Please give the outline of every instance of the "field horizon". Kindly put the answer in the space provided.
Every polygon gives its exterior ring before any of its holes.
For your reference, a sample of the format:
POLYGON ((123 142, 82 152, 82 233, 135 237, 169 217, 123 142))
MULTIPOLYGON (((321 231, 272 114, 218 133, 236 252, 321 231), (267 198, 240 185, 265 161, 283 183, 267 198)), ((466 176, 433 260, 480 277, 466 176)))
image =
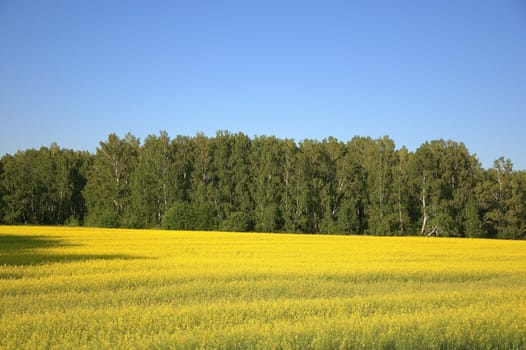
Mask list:
POLYGON ((0 226, 0 349, 51 348, 147 348, 356 349, 496 349, 523 349, 526 345, 526 242, 489 239, 434 238, 410 236, 396 237, 268 233, 241 233, 210 231, 177 231, 35 226, 0 226))

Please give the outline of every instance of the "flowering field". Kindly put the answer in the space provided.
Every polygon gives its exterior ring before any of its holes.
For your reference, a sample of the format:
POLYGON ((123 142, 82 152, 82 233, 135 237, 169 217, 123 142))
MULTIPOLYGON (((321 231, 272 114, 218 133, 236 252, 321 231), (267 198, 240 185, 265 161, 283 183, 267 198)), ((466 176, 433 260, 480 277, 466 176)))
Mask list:
POLYGON ((0 226, 0 349, 83 348, 183 348, 378 349, 495 349, 526 349, 526 241, 509 241, 409 237, 375 237, 197 232, 49 227, 16 227, 0 226))

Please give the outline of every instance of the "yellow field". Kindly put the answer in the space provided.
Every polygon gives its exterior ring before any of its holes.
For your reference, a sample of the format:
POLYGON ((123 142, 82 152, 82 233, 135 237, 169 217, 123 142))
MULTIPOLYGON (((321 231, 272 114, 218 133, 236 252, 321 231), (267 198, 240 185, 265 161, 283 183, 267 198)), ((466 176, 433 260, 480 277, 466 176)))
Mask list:
POLYGON ((526 241, 514 241, 389 237, 338 236, 122 230, 50 227, 0 227, 0 349, 87 348, 181 348, 380 349, 475 349, 526 349, 526 241))

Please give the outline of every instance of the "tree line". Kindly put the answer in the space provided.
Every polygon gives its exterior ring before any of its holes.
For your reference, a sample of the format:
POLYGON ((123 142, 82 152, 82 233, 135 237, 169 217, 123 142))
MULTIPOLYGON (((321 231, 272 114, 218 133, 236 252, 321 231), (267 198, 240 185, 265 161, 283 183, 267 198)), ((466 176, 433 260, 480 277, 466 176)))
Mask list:
POLYGON ((321 141, 281 139, 271 136, 258 136, 250 138, 242 133, 219 131, 213 138, 204 135, 171 137, 165 132, 147 137, 142 144, 135 136, 128 134, 121 138, 113 134, 100 144, 95 153, 62 149, 56 144, 36 150, 31 149, 3 156, 0 161, 0 222, 5 224, 84 225, 88 226, 243 231, 389 235, 437 234, 447 236, 486 237, 513 239, 526 239, 526 171, 513 171, 510 159, 498 158, 491 169, 483 169, 475 155, 471 154, 463 143, 441 140, 426 142, 412 153, 404 147, 397 149, 393 140, 386 136, 378 139, 356 136, 346 143, 330 137, 321 141))

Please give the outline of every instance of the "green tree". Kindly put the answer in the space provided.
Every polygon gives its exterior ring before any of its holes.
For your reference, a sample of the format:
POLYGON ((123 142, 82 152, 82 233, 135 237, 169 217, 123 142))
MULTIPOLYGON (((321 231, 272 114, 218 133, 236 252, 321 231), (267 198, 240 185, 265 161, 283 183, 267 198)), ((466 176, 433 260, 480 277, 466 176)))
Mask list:
POLYGON ((214 160, 213 158, 215 145, 214 140, 207 137, 203 134, 197 134, 191 141, 193 149, 194 159, 192 175, 190 198, 192 206, 194 210, 195 218, 194 222, 195 224, 194 229, 207 230, 212 230, 217 228, 219 219, 217 211, 218 207, 216 186, 217 178, 214 167, 214 160))
POLYGON ((164 229, 179 230, 190 230, 195 229, 195 214, 193 206, 189 203, 185 202, 176 202, 172 207, 168 209, 163 219, 162 225, 164 229))
POLYGON ((323 184, 320 175, 321 166, 320 163, 322 155, 316 141, 310 140, 303 140, 299 145, 296 163, 296 172, 295 181, 296 187, 295 196, 296 210, 298 214, 297 225, 299 231, 303 232, 312 233, 319 232, 322 216, 320 192, 323 184))
POLYGON ((299 143, 293 180, 295 184, 294 200, 296 207, 296 215, 297 231, 313 233, 333 233, 338 232, 339 228, 337 217, 343 190, 339 187, 337 165, 344 152, 344 144, 333 138, 328 138, 320 142, 312 140, 305 140, 299 143))
POLYGON ((252 194, 255 204, 254 217, 255 231, 272 232, 280 231, 283 225, 282 221, 281 204, 284 185, 282 180, 283 170, 283 155, 280 141, 274 137, 260 136, 255 138, 252 144, 251 162, 253 171, 253 185, 252 194))
POLYGON ((59 148, 57 144, 52 144, 49 149, 43 148, 39 151, 40 155, 40 172, 42 188, 41 201, 41 216, 40 223, 49 224, 57 224, 65 222, 69 215, 68 210, 72 194, 73 188, 70 176, 70 170, 72 166, 64 151, 59 148))
POLYGON ((68 150, 64 152, 64 156, 68 164, 71 190, 71 196, 68 208, 68 217, 64 223, 78 225, 83 224, 84 219, 87 214, 87 209, 84 197, 82 192, 87 182, 87 169, 90 169, 92 163, 93 155, 85 151, 76 151, 68 150))
POLYGON ((283 230, 287 232, 297 232, 299 228, 298 222, 301 215, 295 197, 297 169, 298 148, 294 140, 290 139, 285 139, 280 143, 283 160, 282 167, 282 174, 283 192, 280 205, 283 222, 283 230))
POLYGON ((228 175, 229 181, 223 181, 222 190, 229 189, 229 193, 223 193, 224 198, 229 202, 229 210, 226 214, 222 224, 222 229, 234 231, 251 231, 254 227, 254 220, 253 216, 254 208, 254 201, 251 194, 251 190, 252 168, 250 162, 251 146, 251 141, 245 134, 239 133, 231 136, 230 151, 228 162, 228 175))
POLYGON ((168 134, 163 130, 159 136, 150 135, 145 139, 144 143, 139 152, 137 165, 131 177, 132 208, 130 211, 130 223, 136 227, 160 227, 165 213, 174 201, 175 188, 173 160, 173 149, 168 134))
POLYGON ((182 202, 187 203, 191 201, 192 183, 192 173, 194 168, 195 156, 193 150, 193 142, 190 137, 178 135, 175 139, 172 140, 173 166, 172 164, 174 176, 173 181, 175 181, 174 203, 180 203, 182 202))
POLYGON ((33 218, 32 209, 34 206, 34 192, 33 169, 29 160, 29 155, 35 154, 35 150, 28 150, 24 152, 20 151, 13 155, 6 155, 2 158, 3 168, 2 178, 4 215, 4 223, 11 224, 30 223, 33 218))
POLYGON ((215 180, 213 184, 215 198, 213 198, 215 205, 216 212, 218 217, 218 222, 222 224, 230 215, 234 210, 234 189, 235 185, 233 181, 234 166, 231 162, 231 158, 233 145, 233 135, 226 131, 218 131, 214 140, 213 139, 214 145, 212 158, 215 180))
POLYGON ((138 139, 129 134, 122 139, 111 133, 94 154, 63 149, 56 145, 4 155, 0 160, 0 222, 15 224, 85 224, 101 226, 163 227, 174 229, 205 229, 305 232, 311 233, 402 234, 437 232, 449 236, 490 237, 520 239, 526 236, 526 172, 514 171, 510 160, 499 158, 491 169, 483 170, 475 156, 470 154, 464 144, 452 141, 436 140, 424 143, 413 154, 404 147, 396 151, 394 142, 387 136, 374 140, 368 137, 355 137, 345 144, 331 137, 322 141, 305 140, 297 144, 292 140, 263 136, 253 138, 220 130, 213 139, 199 133, 195 137, 179 136, 172 140, 164 130, 159 136, 149 135, 141 148, 138 139))
POLYGON ((465 228, 465 236, 475 238, 481 237, 486 236, 482 227, 482 222, 480 218, 480 214, 476 202, 471 198, 466 205, 465 210, 465 220, 464 224, 465 228))
POLYGON ((114 134, 110 134, 106 142, 101 142, 98 148, 91 167, 88 173, 88 179, 83 193, 86 199, 88 211, 87 224, 95 226, 112 227, 127 226, 126 218, 127 212, 131 203, 131 188, 130 181, 136 166, 139 149, 139 140, 130 134, 125 135, 123 139, 114 134))
POLYGON ((3 177, 4 179, 3 173, 4 175, 3 166, 3 161, 4 157, 3 157, 1 158, 0 159, 0 223, 1 225, 4 221, 3 220, 5 208, 4 199, 3 200, 4 194, 4 184, 3 177))
POLYGON ((420 233, 423 234, 431 230, 437 231, 445 235, 452 236, 463 235, 465 230, 466 206, 472 196, 479 167, 478 162, 475 157, 470 154, 462 143, 458 143, 451 141, 438 140, 424 143, 415 153, 412 164, 412 173, 414 192, 420 200, 422 221, 420 233))
POLYGON ((371 142, 370 138, 355 137, 346 144, 346 151, 338 166, 339 189, 343 192, 338 218, 338 227, 343 233, 363 234, 367 228, 366 208, 368 200, 367 187, 367 173, 364 167, 365 160, 364 156, 367 145, 371 142))
POLYGON ((412 154, 404 147, 403 147, 397 151, 396 150, 393 177, 394 192, 396 193, 395 208, 397 219, 397 228, 395 231, 400 235, 409 234, 416 231, 414 224, 418 219, 418 206, 415 207, 414 202, 411 201, 410 188, 409 163, 410 165, 412 154))
POLYGON ((345 155, 345 144, 332 137, 323 140, 321 144, 321 148, 320 152, 324 152, 321 164, 320 174, 322 185, 320 196, 321 204, 321 212, 322 218, 320 231, 326 233, 340 233, 341 229, 338 224, 338 217, 342 199, 344 194, 343 191, 343 179, 338 171, 338 165, 345 155))
POLYGON ((385 136, 382 138, 368 143, 365 152, 364 167, 367 174, 367 185, 369 197, 368 206, 368 224, 367 232, 371 234, 382 235, 392 235, 398 228, 400 223, 399 218, 400 213, 397 211, 396 194, 396 190, 393 173, 396 169, 397 163, 394 143, 389 137, 385 136))
POLYGON ((494 168, 488 170, 484 185, 484 192, 485 194, 483 202, 484 214, 484 226, 489 233, 499 238, 514 239, 521 238, 525 238, 526 230, 525 220, 526 216, 526 202, 525 177, 523 172, 513 172, 513 165, 511 161, 502 157, 494 162, 494 168))
POLYGON ((1 181, 2 185, 3 219, 6 223, 55 224, 62 224, 71 218, 77 221, 82 220, 85 209, 78 192, 80 188, 76 185, 83 180, 80 174, 84 161, 82 153, 61 149, 54 143, 50 148, 43 147, 38 150, 29 150, 17 153, 13 156, 6 155, 2 160, 4 167, 1 181))

